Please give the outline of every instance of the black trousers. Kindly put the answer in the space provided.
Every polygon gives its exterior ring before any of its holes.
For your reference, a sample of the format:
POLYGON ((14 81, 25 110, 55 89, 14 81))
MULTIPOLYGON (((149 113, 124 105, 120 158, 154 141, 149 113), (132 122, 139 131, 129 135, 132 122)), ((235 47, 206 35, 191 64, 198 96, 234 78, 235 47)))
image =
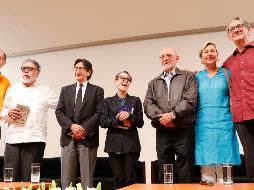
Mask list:
POLYGON ((5 147, 4 158, 4 164, 9 163, 13 165, 13 180, 14 182, 27 181, 31 181, 31 163, 41 163, 43 158, 45 146, 45 142, 34 142, 30 143, 25 143, 9 144, 7 143, 5 147))
POLYGON ((111 167, 112 168, 115 182, 115 189, 121 188, 132 184, 136 183, 136 173, 135 173, 137 162, 139 158, 140 154, 140 152, 129 152, 131 153, 119 154, 109 153, 109 159, 111 167))
POLYGON ((236 129, 240 139, 241 143, 242 144, 244 153, 246 166, 248 176, 254 183, 254 119, 251 120, 241 122, 237 123, 235 123, 236 129))
MULTIPOLYGON (((194 128, 191 127, 187 128, 181 128, 176 130, 168 131, 158 131, 157 129, 156 136, 156 146, 159 168, 159 180, 162 184, 164 180, 163 169, 163 164, 174 164, 174 173, 178 172, 179 178, 179 183, 189 183, 193 182, 194 157, 194 128), (175 160, 175 156, 177 156, 176 162, 175 160)), ((175 178, 174 181, 175 183, 175 178)))

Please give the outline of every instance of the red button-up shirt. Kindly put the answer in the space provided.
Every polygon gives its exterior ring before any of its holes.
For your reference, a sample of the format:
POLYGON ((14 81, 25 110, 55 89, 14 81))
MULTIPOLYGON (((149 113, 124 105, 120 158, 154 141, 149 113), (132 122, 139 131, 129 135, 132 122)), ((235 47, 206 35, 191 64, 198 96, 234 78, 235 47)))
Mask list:
POLYGON ((231 95, 232 105, 232 116, 233 122, 241 122, 247 120, 254 119, 254 41, 245 46, 244 51, 241 53, 236 49, 232 55, 224 62, 223 67, 227 68, 230 72, 232 83, 231 95))

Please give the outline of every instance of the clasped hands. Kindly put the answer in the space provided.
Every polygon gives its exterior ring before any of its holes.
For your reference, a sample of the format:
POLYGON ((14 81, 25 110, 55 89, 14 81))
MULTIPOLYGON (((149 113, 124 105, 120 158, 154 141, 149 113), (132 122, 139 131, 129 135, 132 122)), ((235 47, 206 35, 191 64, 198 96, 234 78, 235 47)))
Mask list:
POLYGON ((158 115, 159 119, 159 121, 163 126, 167 128, 171 128, 174 127, 172 115, 171 113, 163 113, 158 115))
POLYGON ((83 129, 81 125, 75 124, 73 124, 70 126, 71 132, 69 135, 75 140, 80 140, 85 138, 86 133, 84 129, 83 129))
POLYGON ((119 121, 123 122, 123 126, 124 125, 123 127, 126 127, 130 128, 132 124, 132 122, 128 119, 129 117, 129 113, 125 111, 122 111, 118 113, 116 117, 119 121))

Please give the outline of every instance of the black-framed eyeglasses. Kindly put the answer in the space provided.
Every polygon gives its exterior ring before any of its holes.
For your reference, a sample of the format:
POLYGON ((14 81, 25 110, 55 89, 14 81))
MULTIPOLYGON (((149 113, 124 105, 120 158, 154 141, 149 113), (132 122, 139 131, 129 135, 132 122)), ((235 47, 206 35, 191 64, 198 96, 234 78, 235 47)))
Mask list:
POLYGON ((130 79, 125 77, 119 76, 118 79, 119 81, 119 79, 123 81, 127 80, 127 82, 131 82, 131 80, 130 79))
POLYGON ((37 70, 37 68, 31 67, 21 67, 21 69, 23 72, 27 70, 27 71, 31 72, 29 71, 37 70))
POLYGON ((227 30, 232 33, 235 29, 239 29, 238 30, 243 28, 245 25, 243 24, 239 24, 235 26, 232 26, 227 30))

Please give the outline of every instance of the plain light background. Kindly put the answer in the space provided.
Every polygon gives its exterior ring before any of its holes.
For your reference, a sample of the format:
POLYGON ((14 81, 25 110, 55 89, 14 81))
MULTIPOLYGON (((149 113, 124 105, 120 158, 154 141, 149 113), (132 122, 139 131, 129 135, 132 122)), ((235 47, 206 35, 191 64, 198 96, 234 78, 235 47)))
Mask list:
MULTIPOLYGON (((90 82, 104 88, 106 97, 115 95, 116 89, 113 81, 116 74, 121 71, 126 70, 132 75, 133 79, 129 89, 129 94, 140 97, 143 102, 149 81, 160 74, 162 71, 159 60, 159 53, 162 48, 167 47, 171 47, 175 48, 180 57, 177 67, 193 71, 203 70, 204 68, 199 59, 198 54, 201 44, 206 41, 213 41, 218 45, 219 57, 218 67, 223 63, 223 61, 234 51, 234 45, 226 39, 226 32, 209 33, 181 36, 156 39, 97 46, 70 50, 58 51, 47 53, 35 54, 30 56, 16 57, 7 59, 7 63, 2 70, 3 75, 7 76, 12 83, 21 82, 21 74, 20 67, 22 62, 26 59, 35 59, 41 64, 42 70, 40 75, 38 81, 51 87, 54 92, 59 95, 62 86, 68 85, 75 82, 74 78, 73 69, 74 61, 78 58, 87 58, 93 65, 94 72, 90 82)), ((140 161, 146 161, 146 165, 147 183, 150 183, 150 161, 156 159, 155 138, 155 129, 151 127, 150 122, 144 114, 145 123, 143 128, 139 129, 139 133, 142 149, 140 157, 140 161)), ((55 157, 60 156, 60 127, 57 122, 55 117, 54 110, 50 110, 48 114, 48 132, 46 148, 44 157, 55 157)), ((108 156, 104 152, 104 145, 106 130, 100 127, 100 146, 98 150, 98 156, 108 156)), ((4 140, 6 124, 1 123, 2 129, 2 138, 0 142, 0 155, 4 155, 4 140)))

